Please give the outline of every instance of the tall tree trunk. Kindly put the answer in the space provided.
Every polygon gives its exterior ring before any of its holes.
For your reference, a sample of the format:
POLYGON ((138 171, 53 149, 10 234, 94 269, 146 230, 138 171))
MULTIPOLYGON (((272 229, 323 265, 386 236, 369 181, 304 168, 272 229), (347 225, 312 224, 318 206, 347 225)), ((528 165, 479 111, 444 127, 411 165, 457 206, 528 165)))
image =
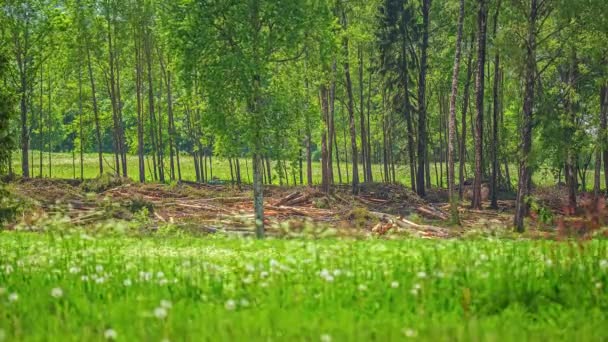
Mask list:
MULTIPOLYGON (((335 129, 334 125, 335 109, 335 91, 336 85, 335 81, 336 67, 336 61, 334 60, 332 67, 332 79, 329 90, 329 109, 328 128, 327 132, 328 136, 327 138, 328 144, 328 168, 329 174, 328 176, 331 184, 335 183, 334 182, 333 157, 333 147, 335 139, 335 129)), ((340 172, 339 169, 339 163, 338 166, 338 172, 340 172)), ((337 143, 336 145, 336 152, 337 150, 337 143)))
POLYGON ((600 87, 600 102, 601 106, 600 111, 600 126, 601 130, 600 133, 601 141, 600 146, 602 153, 604 175, 605 185, 608 190, 608 82, 600 87))
POLYGON ((80 141, 79 145, 80 167, 80 179, 84 181, 84 146, 83 123, 83 101, 82 78, 82 64, 79 60, 78 71, 78 75, 79 105, 79 141, 80 141))
POLYGON ((327 137, 327 128, 329 125, 329 96, 327 87, 323 83, 320 88, 320 96, 322 113, 322 117, 324 125, 324 128, 321 134, 321 160, 322 182, 321 180, 322 187, 322 191, 329 194, 330 181, 329 168, 331 164, 330 164, 328 156, 327 137))
POLYGON ((369 156, 367 154, 367 139, 365 119, 364 108, 364 89, 363 64, 363 50, 360 44, 358 47, 359 73, 359 86, 360 104, 359 108, 360 120, 360 136, 361 144, 362 164, 364 179, 364 183, 369 181, 368 177, 367 168, 369 156))
POLYGON ((87 40, 87 61, 89 77, 90 82, 91 86, 92 96, 92 101, 94 117, 95 127, 95 133, 97 145, 98 158, 99 166, 99 176, 103 175, 104 168, 103 163, 103 147, 101 135, 101 129, 99 113, 97 101, 96 88, 95 80, 93 74, 90 52, 89 43, 87 40))
POLYGON ((407 146, 409 159, 410 181, 412 191, 416 192, 417 185, 416 180, 415 153, 414 132, 412 114, 412 108, 409 95, 409 78, 407 52, 407 42, 405 34, 402 39, 402 54, 401 61, 402 65, 401 70, 403 74, 404 100, 403 106, 404 114, 407 126, 407 146))
POLYGON ((310 129, 307 129, 306 138, 306 163, 307 185, 310 187, 314 186, 313 185, 312 159, 311 134, 310 129))
POLYGON ((452 78, 452 85, 449 109, 448 138, 448 184, 450 203, 451 220, 452 224, 459 224, 458 205, 458 200, 455 191, 455 177, 454 158, 456 138, 456 102, 458 90, 458 78, 460 69, 461 49, 463 31, 464 11, 464 0, 460 0, 458 26, 457 33, 456 48, 452 78))
POLYGON ((572 50, 570 60, 570 64, 568 68, 567 80, 568 88, 566 103, 567 116, 568 124, 566 130, 566 135, 565 139, 569 140, 566 153, 566 180, 568 191, 568 200, 569 208, 573 210, 577 209, 577 201, 576 197, 578 181, 577 180, 577 173, 576 169, 578 153, 575 149, 574 144, 573 137, 575 133, 576 117, 576 101, 570 94, 576 91, 577 65, 577 60, 576 53, 572 50))
MULTIPOLYGON (((348 36, 344 35, 342 43, 343 44, 344 62, 344 71, 345 75, 348 100, 347 108, 348 108, 350 132, 352 156, 352 190, 353 194, 358 193, 359 180, 358 167, 358 157, 356 137, 356 127, 354 115, 354 102, 349 59, 349 43, 348 36)), ((342 9, 342 22, 343 28, 346 32, 347 26, 347 20, 345 11, 342 9)))
POLYGON ((486 39, 487 17, 488 7, 487 0, 478 0, 479 8, 477 22, 478 28, 477 46, 478 44, 477 57, 476 96, 475 155, 475 171, 473 189, 472 207, 475 209, 481 209, 482 205, 481 190, 481 186, 483 175, 483 132, 484 100, 485 70, 486 48, 486 39))
POLYGON ((137 114, 137 135, 138 165, 139 181, 143 184, 145 181, 145 168, 144 145, 144 123, 142 99, 142 90, 143 86, 142 71, 142 62, 141 41, 138 35, 135 39, 135 49, 136 71, 136 82, 137 114))
POLYGON ((491 144, 492 148, 491 155, 492 162, 491 187, 491 203, 490 207, 494 209, 498 209, 498 173, 500 169, 498 161, 499 149, 499 122, 498 122, 500 107, 499 100, 500 70, 500 51, 499 51, 496 43, 498 26, 498 19, 500 12, 501 0, 498 0, 495 14, 494 15, 494 26, 493 28, 494 46, 496 50, 494 64, 493 104, 492 131, 492 135, 491 144))
MULTIPOLYGON (((429 20, 430 4, 431 0, 422 0, 422 15, 423 25, 420 65, 419 83, 418 90, 418 171, 416 179, 417 185, 416 189, 419 196, 423 197, 426 195, 425 184, 425 167, 427 167, 427 158, 428 154, 427 147, 426 98, 426 80, 428 52, 429 32, 429 20)), ((426 172, 428 177, 428 172, 426 172)))
POLYGON ((525 78, 523 112, 523 119, 521 136, 522 140, 521 151, 522 155, 520 161, 518 187, 514 220, 514 225, 519 233, 525 231, 524 222, 524 216, 527 214, 529 205, 527 201, 530 192, 531 184, 531 173, 530 156, 532 145, 532 125, 535 90, 536 64, 536 37, 538 10, 538 0, 530 0, 530 10, 527 25, 527 31, 525 61, 524 78, 525 78))

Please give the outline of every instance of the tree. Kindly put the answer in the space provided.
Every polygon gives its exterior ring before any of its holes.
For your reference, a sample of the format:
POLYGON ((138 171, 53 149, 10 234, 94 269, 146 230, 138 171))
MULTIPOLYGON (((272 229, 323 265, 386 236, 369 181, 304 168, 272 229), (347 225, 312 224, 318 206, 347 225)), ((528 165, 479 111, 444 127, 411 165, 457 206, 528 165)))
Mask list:
POLYGON ((476 85, 476 111, 475 134, 475 174, 473 188, 472 208, 477 209, 481 209, 481 186, 483 175, 483 137, 484 97, 485 73, 486 45, 486 37, 487 21, 488 5, 487 0, 478 0, 477 33, 477 69, 475 87, 476 85))
POLYGON ((456 43, 456 50, 454 60, 454 65, 452 79, 452 86, 450 100, 448 134, 449 134, 448 143, 448 184, 451 209, 451 219, 453 224, 459 224, 458 209, 458 200, 455 191, 455 176, 454 159, 456 139, 456 100, 458 89, 458 79, 460 67, 462 37, 463 35, 463 27, 465 7, 464 0, 460 0, 459 5, 459 10, 458 25, 456 43))
POLYGON ((416 179, 418 196, 426 196, 425 183, 425 168, 427 164, 427 123, 426 94, 426 81, 429 38, 429 16, 431 0, 421 0, 422 20, 423 18, 422 31, 422 40, 420 50, 420 66, 418 90, 418 170, 416 179))

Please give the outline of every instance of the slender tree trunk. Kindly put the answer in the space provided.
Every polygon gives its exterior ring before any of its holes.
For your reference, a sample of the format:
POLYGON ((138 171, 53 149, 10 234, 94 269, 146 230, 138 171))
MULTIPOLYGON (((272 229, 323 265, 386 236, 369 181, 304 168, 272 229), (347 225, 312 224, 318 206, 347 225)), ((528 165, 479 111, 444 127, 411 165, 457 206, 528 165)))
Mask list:
POLYGON ((320 88, 320 96, 323 122, 325 126, 321 134, 321 160, 322 182, 321 180, 322 188, 323 193, 329 193, 330 179, 329 168, 331 164, 328 157, 327 136, 327 129, 326 129, 329 125, 329 96, 327 87, 323 84, 320 88))
POLYGON ((600 87, 600 106, 601 104, 600 113, 600 147, 602 155, 603 162, 603 166, 605 185, 608 190, 608 82, 600 87))
MULTIPOLYGON (((352 156, 352 190, 353 194, 358 193, 359 180, 358 167, 358 157, 356 137, 356 128, 354 114, 354 102, 352 84, 350 72, 349 53, 349 42, 348 38, 345 34, 342 41, 343 47, 343 52, 345 57, 344 62, 344 70, 346 82, 346 87, 348 99, 348 108, 352 156)), ((345 11, 343 9, 342 13, 343 27, 345 31, 347 28, 347 20, 345 11)))
POLYGON ((362 163, 363 172, 364 178, 364 182, 369 182, 367 170, 369 162, 369 156, 367 153, 367 139, 365 118, 364 105, 364 87, 363 64, 363 50, 360 44, 358 47, 359 63, 359 78, 360 104, 359 108, 360 120, 360 137, 361 141, 362 163))
POLYGON ((79 62, 78 75, 79 102, 79 137, 80 145, 79 143, 80 151, 80 179, 84 181, 84 145, 83 122, 83 101, 82 78, 82 64, 83 63, 79 62))
MULTIPOLYGON (((577 174, 576 170, 577 158, 578 152, 575 150, 573 138, 575 132, 576 118, 576 104, 571 95, 567 95, 566 103, 566 107, 568 119, 568 125, 566 129, 566 135, 565 139, 570 141, 567 147, 566 166, 566 180, 568 191, 568 200, 569 208, 573 210, 577 209, 577 201, 576 196, 578 183, 576 178, 577 174)), ((576 54, 573 50, 571 54, 570 64, 568 68, 567 83, 570 92, 576 91, 577 65, 577 59, 576 54)))
POLYGON ((311 138, 312 140, 310 130, 311 129, 307 129, 306 142, 306 163, 307 185, 310 187, 314 186, 313 185, 313 180, 312 163, 311 138))
POLYGON ((475 174, 473 188, 472 208, 476 209, 482 209, 481 186, 483 175, 483 132, 484 100, 485 69, 486 49, 486 39, 487 17, 488 7, 487 0, 478 0, 479 8, 477 21, 478 29, 477 46, 478 44, 477 58, 476 93, 476 112, 475 139, 475 174))
MULTIPOLYGON (((500 106, 499 101, 499 89, 501 76, 500 75, 500 54, 496 42, 494 44, 496 51, 494 63, 493 97, 492 138, 491 144, 492 148, 491 155, 492 163, 491 188, 490 190, 491 194, 491 203, 490 207, 493 209, 498 209, 498 173, 500 169, 498 161, 499 149, 500 142, 499 141, 499 122, 498 122, 500 106)), ((501 0, 498 0, 496 11, 494 15, 494 22, 493 33, 495 42, 497 38, 498 23, 498 19, 500 12, 501 0)))
POLYGON ((139 182, 144 183, 146 179, 145 172, 144 140, 144 119, 142 99, 143 84, 142 71, 142 62, 141 41, 138 36, 135 40, 136 77, 136 87, 137 109, 137 122, 138 160, 139 182))
POLYGON ((87 40, 87 61, 89 77, 92 93, 92 101, 94 117, 95 127, 95 133, 97 145, 99 168, 99 176, 103 175, 104 168, 103 165, 103 147, 101 135, 101 129, 100 120, 97 102, 96 87, 95 80, 93 74, 89 45, 87 40))
POLYGON ((521 136, 522 140, 521 150, 522 154, 520 158, 518 188, 514 221, 514 225, 519 233, 525 231, 524 222, 524 216, 527 214, 529 205, 527 199, 529 195, 531 186, 531 173, 530 156, 532 145, 532 125, 535 90, 536 64, 536 38, 538 7, 538 0, 531 0, 530 9, 527 26, 526 50, 524 76, 525 80, 523 110, 523 119, 521 136))
MULTIPOLYGON (((329 179, 331 184, 335 183, 334 182, 333 157, 333 147, 335 139, 335 129, 334 125, 335 107, 335 90, 336 86, 335 82, 336 66, 336 61, 334 60, 332 67, 332 79, 329 90, 329 112, 327 137, 328 143, 328 163, 329 179)), ((340 172, 339 169, 339 163, 338 166, 338 172, 340 172)), ((336 145, 336 152, 337 150, 337 143, 336 145)))
POLYGON ((429 16, 431 0, 422 0, 422 14, 423 26, 420 64, 420 68, 418 92, 418 171, 416 179, 417 184, 416 189, 419 196, 423 197, 426 195, 425 182, 425 168, 427 164, 427 160, 428 153, 427 149, 426 96, 426 80, 428 52, 429 32, 429 16))
POLYGON ((451 220, 452 224, 459 224, 458 205, 457 196, 455 192, 455 174, 454 161, 456 134, 456 102, 458 91, 458 78, 460 69, 461 51, 465 5, 464 0, 460 0, 458 26, 457 33, 456 48, 452 78, 452 84, 449 109, 448 138, 448 184, 450 203, 451 220))
POLYGON ((39 113, 38 125, 39 129, 39 145, 40 143, 39 150, 39 173, 38 177, 41 178, 43 177, 43 153, 46 146, 44 136, 44 120, 44 109, 43 111, 44 105, 43 101, 44 99, 44 92, 43 69, 43 65, 40 68, 40 77, 39 82, 40 84, 39 113))

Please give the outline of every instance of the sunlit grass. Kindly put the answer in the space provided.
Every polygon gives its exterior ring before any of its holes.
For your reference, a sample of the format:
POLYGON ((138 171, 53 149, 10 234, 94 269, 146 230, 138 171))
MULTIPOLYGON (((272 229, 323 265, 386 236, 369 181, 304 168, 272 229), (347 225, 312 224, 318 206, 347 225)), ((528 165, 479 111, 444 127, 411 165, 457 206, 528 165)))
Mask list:
POLYGON ((324 341, 384 341, 414 338, 425 340, 603 340, 608 338, 608 242, 592 241, 583 245, 538 241, 486 241, 274 240, 260 241, 226 238, 156 237, 140 238, 119 236, 94 238, 78 233, 63 235, 0 232, 0 333, 7 340, 98 341, 106 339, 157 341, 245 340, 324 341))
MULTIPOLYGON (((78 154, 64 153, 52 153, 50 175, 55 178, 80 178, 80 162, 78 154)), ((212 162, 212 172, 209 170, 209 179, 211 174, 221 180, 226 181, 231 181, 230 167, 227 159, 213 157, 212 162)), ((83 155, 85 180, 99 176, 98 156, 94 153, 88 153, 83 155)), ((37 178, 41 173, 43 177, 49 177, 49 157, 47 153, 43 153, 43 159, 42 168, 40 168, 39 151, 33 151, 34 157, 31 167, 32 175, 37 178)), ((180 156, 182 179, 190 181, 196 180, 193 158, 185 153, 180 156)), ((441 185, 447 188, 447 171, 445 163, 441 166, 431 163, 431 182, 434 186, 441 185), (439 175, 443 172, 443 182, 439 175)), ((555 179, 548 168, 542 168, 534 174, 534 183, 538 185, 555 185, 555 179)), ((395 165, 395 175, 399 183, 410 186, 410 176, 409 165, 395 165)), ((251 183, 252 177, 251 160, 241 157, 240 164, 243 183, 251 183)), ((127 161, 129 176, 134 179, 138 179, 138 161, 137 156, 129 155, 127 161)), ((383 165, 375 163, 372 167, 374 181, 381 181, 385 178, 383 165)), ((346 165, 343 161, 339 164, 341 168, 342 181, 345 185, 351 178, 352 172, 350 163, 347 172, 346 165)), ((295 182, 299 184, 300 180, 299 169, 292 170, 288 162, 289 179, 283 179, 283 184, 294 184, 293 170, 295 172, 295 182)), ((317 184, 321 183, 321 167, 320 162, 313 162, 313 182, 317 184)), ((104 154, 104 172, 113 172, 113 154, 104 154)), ((146 177, 149 182, 153 180, 152 162, 148 156, 146 164, 146 177)), ((516 187, 517 175, 517 165, 509 165, 511 181, 516 187)), ((16 173, 20 173, 19 155, 15 153, 13 157, 13 168, 16 173)), ((273 184, 280 184, 276 168, 276 162, 272 161, 273 184)), ((587 175, 587 185, 590 190, 593 186, 593 170, 588 170, 587 175)), ((169 179, 169 158, 165 158, 165 165, 167 180, 169 179)), ((466 165, 467 179, 472 177, 472 165, 466 165)), ((337 163, 334 162, 334 173, 335 181, 338 182, 338 174, 337 163)), ((363 172, 360 167, 359 176, 363 180, 363 172)), ((603 174, 601 180, 602 188, 605 187, 603 174)), ((303 174, 304 182, 306 182, 306 170, 303 174)))

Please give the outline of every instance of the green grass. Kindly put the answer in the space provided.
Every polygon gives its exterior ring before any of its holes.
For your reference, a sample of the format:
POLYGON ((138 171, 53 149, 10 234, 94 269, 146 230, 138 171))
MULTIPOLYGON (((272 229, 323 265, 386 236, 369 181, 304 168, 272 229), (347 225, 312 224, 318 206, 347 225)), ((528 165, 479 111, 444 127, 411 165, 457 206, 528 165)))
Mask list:
MULTIPOLYGON (((70 153, 51 153, 51 176, 55 178, 73 178, 80 177, 80 164, 78 155, 74 156, 70 153)), ((231 178, 229 163, 226 159, 213 157, 213 176, 228 182, 231 178)), ((99 173, 98 164, 98 156, 94 153, 86 153, 84 157, 84 177, 88 179, 97 177, 99 173)), ((191 156, 182 153, 181 158, 182 179, 192 181, 196 180, 194 164, 191 156)), ((533 180, 535 184, 546 186, 555 184, 554 177, 547 168, 543 168, 534 174, 533 180)), ((397 165, 395 174, 398 182, 410 186, 409 166, 403 165, 397 165)), ((250 183, 252 178, 251 160, 242 158, 241 163, 242 182, 250 183)), ((130 178, 138 179, 138 157, 130 154, 127 158, 128 171, 130 178)), ((40 173, 39 152, 33 150, 34 156, 33 163, 30 167, 33 176, 37 177, 40 173)), ((320 162, 313 162, 313 182, 318 185, 321 181, 321 167, 320 162)), ((383 179, 383 164, 373 164, 372 169, 374 180, 379 181, 383 179)), ((113 172, 113 155, 105 154, 104 172, 113 172)), ((49 177, 49 161, 47 153, 43 153, 42 173, 43 177, 49 177)), ((20 157, 16 152, 13 156, 13 168, 18 175, 20 172, 20 157)), ((515 187, 518 173, 516 165, 509 165, 511 179, 515 187)), ((435 164, 431 164, 431 182, 434 186, 438 186, 435 169, 435 164)), ((587 185, 590 190, 593 186, 593 170, 588 170, 587 175, 587 185)), ((345 162, 341 162, 342 182, 347 183, 345 162)), ((274 167, 276 163, 272 161, 273 173, 273 184, 279 184, 277 173, 274 167)), ((444 163, 441 169, 444 173, 443 186, 447 188, 447 170, 444 163)), ((148 181, 152 181, 152 173, 146 164, 146 177, 148 181)), ((473 177, 471 165, 467 165, 467 178, 473 177)), ((334 161, 334 175, 337 183, 338 175, 337 165, 334 161)), ((168 180, 169 159, 165 158, 165 165, 168 180)), ((293 185, 293 179, 289 165, 288 172, 290 172, 289 184, 293 185)), ((359 178, 363 180, 363 172, 360 167, 359 178)), ((296 171, 296 180, 299 184, 299 171, 296 171)), ((602 175, 601 185, 605 188, 604 179, 602 175)), ((352 173, 350 164, 349 167, 349 180, 352 173)), ((304 180, 306 183, 306 175, 304 169, 304 180)), ((439 173, 439 164, 436 165, 439 173)))
POLYGON ((608 242, 591 240, 583 245, 543 241, 299 240, 272 240, 260 241, 231 238, 89 236, 79 233, 61 235, 6 232, 0 234, 0 334, 7 341, 100 341, 115 332, 119 341, 385 341, 413 338, 421 340, 504 341, 541 340, 607 340, 608 333, 608 242))

